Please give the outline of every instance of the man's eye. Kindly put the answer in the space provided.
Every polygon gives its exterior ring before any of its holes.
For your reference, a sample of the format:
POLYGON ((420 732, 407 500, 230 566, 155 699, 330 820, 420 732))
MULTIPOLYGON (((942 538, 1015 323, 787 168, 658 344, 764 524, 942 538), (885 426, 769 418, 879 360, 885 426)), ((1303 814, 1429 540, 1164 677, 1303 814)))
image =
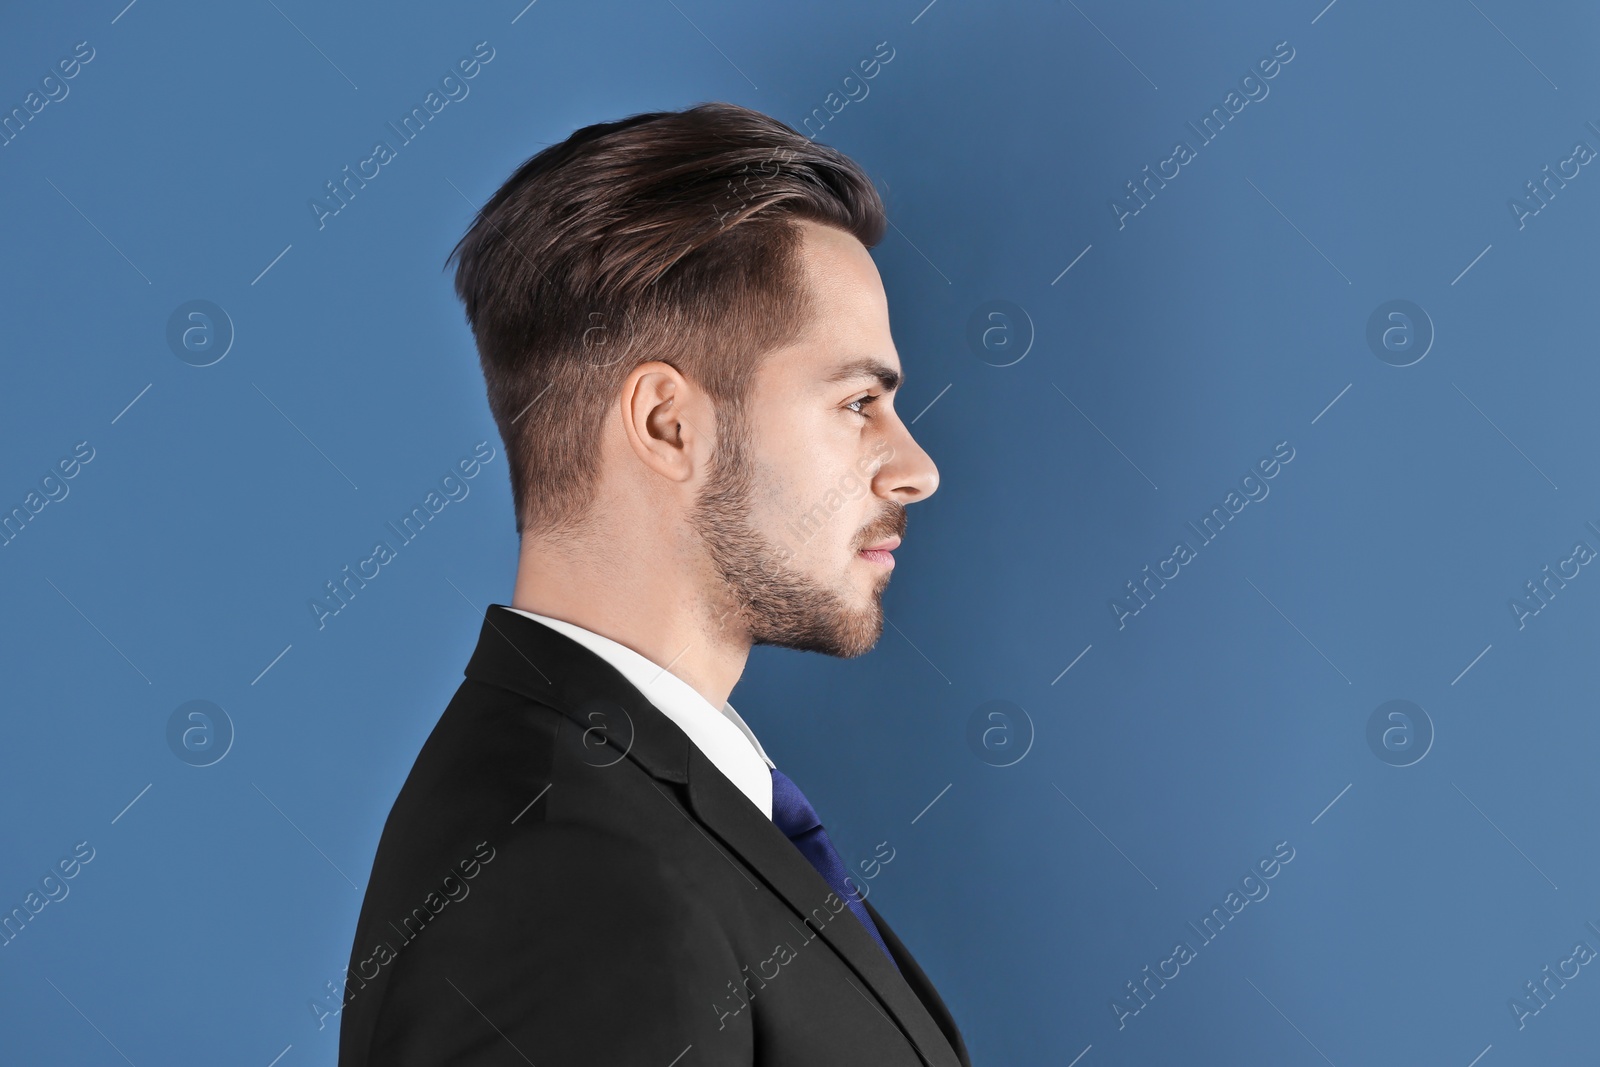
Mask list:
POLYGON ((864 406, 873 403, 879 396, 870 393, 844 406, 858 414, 866 416, 866 411, 857 409, 855 405, 860 405, 864 406))

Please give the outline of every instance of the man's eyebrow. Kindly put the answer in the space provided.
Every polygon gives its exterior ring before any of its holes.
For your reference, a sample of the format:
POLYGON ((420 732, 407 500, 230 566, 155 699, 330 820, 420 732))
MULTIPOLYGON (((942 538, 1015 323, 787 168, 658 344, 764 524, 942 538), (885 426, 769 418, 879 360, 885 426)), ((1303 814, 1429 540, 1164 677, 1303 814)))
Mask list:
POLYGON ((869 378, 875 378, 886 392, 892 392, 904 383, 905 375, 875 358, 867 357, 858 359, 839 365, 824 380, 828 384, 842 383, 869 378))

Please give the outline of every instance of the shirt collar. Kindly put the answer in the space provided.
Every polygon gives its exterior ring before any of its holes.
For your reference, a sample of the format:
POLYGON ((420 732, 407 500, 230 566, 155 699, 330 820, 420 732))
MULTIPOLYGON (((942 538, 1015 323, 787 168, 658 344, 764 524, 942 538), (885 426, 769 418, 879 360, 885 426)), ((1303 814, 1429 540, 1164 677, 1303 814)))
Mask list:
POLYGON ((511 607, 512 611, 554 629, 605 659, 683 732, 769 820, 772 815, 772 769, 774 765, 748 726, 728 702, 718 711, 699 692, 676 675, 627 646, 574 623, 511 607))

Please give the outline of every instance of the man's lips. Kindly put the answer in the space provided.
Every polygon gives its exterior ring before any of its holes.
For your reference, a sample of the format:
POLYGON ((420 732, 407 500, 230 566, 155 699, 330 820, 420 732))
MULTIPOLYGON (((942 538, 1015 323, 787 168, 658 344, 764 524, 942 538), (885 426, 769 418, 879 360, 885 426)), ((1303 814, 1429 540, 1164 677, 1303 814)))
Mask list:
POLYGON ((901 538, 897 536, 892 536, 866 549, 861 550, 857 555, 869 561, 892 569, 895 563, 892 551, 900 546, 901 538))

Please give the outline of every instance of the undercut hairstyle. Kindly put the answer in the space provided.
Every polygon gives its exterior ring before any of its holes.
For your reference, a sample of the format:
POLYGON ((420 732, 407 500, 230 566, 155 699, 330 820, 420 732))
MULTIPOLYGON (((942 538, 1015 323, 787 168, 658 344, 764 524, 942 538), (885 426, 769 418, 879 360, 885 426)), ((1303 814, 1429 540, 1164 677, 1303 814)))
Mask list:
POLYGON ((581 528, 597 489, 602 429, 628 375, 642 362, 667 362, 711 396, 719 419, 739 426, 763 356, 801 337, 815 309, 800 257, 802 219, 834 226, 872 248, 884 236, 885 208, 870 178, 848 157, 759 112, 716 101, 673 112, 651 112, 584 127, 526 160, 484 206, 445 262, 457 261, 455 288, 475 337, 490 406, 505 446, 519 532, 560 538, 581 528))

